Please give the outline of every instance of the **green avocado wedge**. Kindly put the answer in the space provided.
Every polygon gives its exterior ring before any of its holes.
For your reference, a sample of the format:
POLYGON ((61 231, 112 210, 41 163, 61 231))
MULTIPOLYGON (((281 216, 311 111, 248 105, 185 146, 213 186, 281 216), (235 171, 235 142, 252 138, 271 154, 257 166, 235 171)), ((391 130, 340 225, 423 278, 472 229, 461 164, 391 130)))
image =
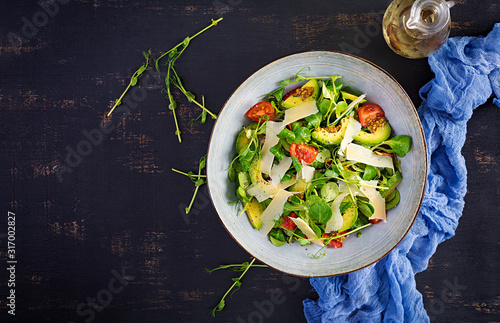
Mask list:
POLYGON ((316 100, 319 92, 319 87, 318 82, 314 79, 310 80, 301 87, 297 94, 291 95, 283 101, 282 106, 286 109, 290 108, 305 102, 316 100))
POLYGON ((241 131, 238 135, 236 141, 236 149, 238 153, 238 154, 250 143, 251 137, 248 136, 248 132, 251 130, 255 130, 256 129, 258 124, 256 123, 252 123, 241 131))
POLYGON ((369 146, 373 146, 378 144, 388 139, 391 133, 391 127, 387 121, 383 127, 378 127, 374 133, 363 131, 361 131, 354 135, 353 139, 359 143, 365 145, 369 146))
MULTIPOLYGON (((355 100, 360 96, 352 94, 344 91, 340 91, 341 94, 344 100, 348 100, 353 101, 355 100)), ((365 99, 363 99, 358 103, 361 104, 367 102, 365 99)))
POLYGON ((244 206, 246 210, 247 215, 252 225, 255 229, 259 229, 263 224, 262 219, 261 221, 261 216, 265 209, 264 205, 263 204, 258 202, 255 198, 251 198, 253 199, 248 203, 244 203, 244 206))
POLYGON ((256 184, 259 182, 265 182, 264 177, 263 179, 262 173, 259 169, 261 159, 260 156, 256 156, 250 165, 249 170, 249 174, 250 180, 252 184, 256 184))
MULTIPOLYGON (((347 230, 351 228, 354 224, 356 221, 358 217, 358 210, 355 204, 353 203, 345 212, 342 216, 343 220, 343 222, 342 226, 338 231, 338 232, 342 232, 347 230)), ((352 201, 350 197, 346 196, 343 200, 343 202, 350 202, 352 201)))
POLYGON ((336 145, 340 144, 344 136, 347 126, 348 122, 348 118, 342 119, 340 129, 334 128, 338 131, 334 131, 333 127, 326 127, 322 128, 320 127, 316 128, 316 130, 311 133, 312 138, 318 142, 327 145, 336 145))

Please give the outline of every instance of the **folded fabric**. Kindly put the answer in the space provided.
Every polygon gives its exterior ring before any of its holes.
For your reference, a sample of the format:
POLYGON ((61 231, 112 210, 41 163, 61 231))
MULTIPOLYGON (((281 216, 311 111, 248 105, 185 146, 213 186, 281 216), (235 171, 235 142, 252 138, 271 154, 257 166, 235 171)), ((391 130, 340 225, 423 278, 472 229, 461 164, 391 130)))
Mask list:
POLYGON ((420 212, 411 230, 402 242, 387 256, 378 262, 366 268, 346 275, 326 278, 314 278, 310 281, 320 297, 316 301, 308 299, 304 301, 304 312, 308 322, 429 322, 428 317, 423 305, 422 296, 416 289, 415 274, 426 269, 430 258, 434 253, 439 243, 453 236, 464 206, 464 197, 466 193, 467 173, 464 159, 461 152, 466 136, 466 124, 475 108, 485 103, 494 94, 494 103, 500 106, 500 23, 497 23, 487 37, 451 37, 442 48, 428 59, 429 64, 435 75, 434 79, 420 89, 420 95, 423 101, 418 111, 425 135, 428 150, 429 170, 427 188, 420 212))

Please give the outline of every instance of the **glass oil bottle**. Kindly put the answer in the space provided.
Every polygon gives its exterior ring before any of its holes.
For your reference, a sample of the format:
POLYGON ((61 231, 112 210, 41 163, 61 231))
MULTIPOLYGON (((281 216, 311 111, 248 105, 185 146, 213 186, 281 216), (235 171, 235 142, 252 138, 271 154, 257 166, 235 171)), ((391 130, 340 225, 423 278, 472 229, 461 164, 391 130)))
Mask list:
POLYGON ((454 5, 454 1, 434 0, 394 0, 389 6, 385 13, 382 24, 384 38, 391 49, 398 54, 405 57, 414 59, 427 57, 442 47, 449 35, 451 27, 450 12, 450 8, 454 5))

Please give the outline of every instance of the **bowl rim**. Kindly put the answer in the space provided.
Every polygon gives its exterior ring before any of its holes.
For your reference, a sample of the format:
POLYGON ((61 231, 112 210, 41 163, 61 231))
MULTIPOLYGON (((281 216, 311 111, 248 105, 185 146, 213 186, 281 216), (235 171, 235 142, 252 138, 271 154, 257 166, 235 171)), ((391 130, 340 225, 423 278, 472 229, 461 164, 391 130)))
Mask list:
MULTIPOLYGON (((314 275, 305 275, 287 272, 261 260, 244 247, 225 225, 215 205, 214 200, 208 179, 208 172, 207 175, 207 182, 208 192, 211 203, 217 214, 219 220, 224 228, 238 245, 251 255, 254 258, 276 270, 289 275, 305 278, 312 278, 331 277, 343 275, 363 269, 371 265, 376 263, 385 257, 395 249, 404 239, 412 228, 421 209, 427 186, 428 170, 428 152, 426 139, 418 113, 413 102, 405 90, 397 80, 387 71, 371 61, 355 55, 336 50, 328 50, 314 49, 308 50, 300 51, 280 57, 262 66, 255 71, 241 82, 228 98, 225 102, 218 114, 220 114, 235 94, 248 80, 261 70, 279 61, 284 60, 296 55, 311 53, 319 53, 324 52, 337 54, 351 57, 370 65, 379 70, 392 80, 400 89, 412 107, 412 111, 418 121, 418 128, 423 139, 423 148, 426 158, 424 158, 424 175, 425 181, 420 193, 420 197, 416 211, 412 216, 411 222, 407 229, 398 241, 392 247, 379 257, 370 262, 355 269, 349 270, 342 272, 324 275, 324 274, 314 275)), ((212 128, 207 154, 209 156, 212 141, 216 126, 220 119, 217 118, 212 128)), ((209 161, 207 157, 207 166, 209 161)))

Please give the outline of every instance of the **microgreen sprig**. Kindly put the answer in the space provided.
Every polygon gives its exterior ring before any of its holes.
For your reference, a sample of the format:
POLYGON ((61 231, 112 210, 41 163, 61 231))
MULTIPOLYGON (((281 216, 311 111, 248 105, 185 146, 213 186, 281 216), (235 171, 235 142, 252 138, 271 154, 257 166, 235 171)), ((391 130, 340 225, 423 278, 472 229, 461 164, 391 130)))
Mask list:
POLYGON ((231 271, 237 272, 241 272, 245 270, 249 267, 260 267, 265 268, 269 267, 267 265, 259 264, 251 264, 248 262, 243 262, 245 263, 238 264, 220 265, 219 267, 212 269, 205 268, 205 271, 210 274, 211 273, 217 270, 223 269, 227 269, 231 271))
POLYGON ((187 37, 181 42, 168 51, 164 53, 156 60, 155 64, 157 71, 160 71, 159 64, 160 60, 165 56, 168 55, 179 47, 184 45, 185 47, 187 42, 188 43, 193 39, 210 28, 217 25, 223 18, 218 18, 220 19, 214 20, 212 18, 212 21, 210 25, 201 30, 197 33, 190 37, 187 37))
POLYGON ((228 289, 219 302, 209 313, 212 317, 215 317, 217 311, 222 311, 225 306, 225 299, 229 294, 231 295, 240 288, 242 284, 241 279, 246 273, 250 267, 268 267, 265 265, 254 265, 255 259, 254 257, 250 263, 246 262, 242 264, 232 265, 221 266, 210 271, 211 270, 204 269, 209 273, 215 270, 227 268, 231 270, 238 271, 243 271, 239 277, 232 279, 234 282, 229 289, 228 289), (237 266, 237 270, 230 269, 237 266), (231 293, 231 292, 235 287, 236 289, 231 293))
POLYGON ((115 102, 114 106, 112 108, 108 113, 107 116, 110 116, 115 109, 117 107, 123 102, 121 101, 131 87, 135 86, 137 83, 139 78, 142 76, 143 72, 147 70, 150 62, 150 56, 151 50, 147 50, 149 51, 143 52, 143 55, 146 61, 143 64, 139 69, 134 72, 127 87, 122 94, 115 102))
POLYGON ((163 57, 168 56, 168 62, 163 65, 167 65, 167 75, 165 78, 166 89, 162 89, 162 92, 166 93, 169 101, 169 108, 172 112, 176 129, 175 134, 177 135, 179 142, 182 142, 181 133, 178 122, 176 112, 177 103, 172 94, 171 87, 172 85, 178 88, 181 92, 188 100, 190 102, 192 102, 202 109, 201 115, 197 118, 190 121, 194 122, 200 119, 200 123, 205 123, 207 113, 214 119, 218 116, 208 110, 205 106, 204 96, 202 96, 202 104, 195 99, 195 95, 191 92, 185 89, 179 76, 175 68, 174 69, 175 64, 182 54, 190 44, 191 40, 210 28, 217 25, 223 18, 220 18, 216 20, 212 20, 212 23, 194 35, 186 38, 181 42, 163 54, 156 60, 155 64, 157 71, 160 71, 160 61, 163 57))
POLYGON ((185 208, 185 211, 187 215, 189 213, 191 209, 200 186, 206 183, 206 175, 201 174, 203 169, 205 169, 206 165, 206 154, 205 156, 201 157, 199 163, 199 165, 198 174, 193 174, 195 173, 191 172, 186 173, 173 168, 172 167, 172 171, 173 171, 186 176, 190 178, 195 184, 195 190, 189 206, 185 208))

